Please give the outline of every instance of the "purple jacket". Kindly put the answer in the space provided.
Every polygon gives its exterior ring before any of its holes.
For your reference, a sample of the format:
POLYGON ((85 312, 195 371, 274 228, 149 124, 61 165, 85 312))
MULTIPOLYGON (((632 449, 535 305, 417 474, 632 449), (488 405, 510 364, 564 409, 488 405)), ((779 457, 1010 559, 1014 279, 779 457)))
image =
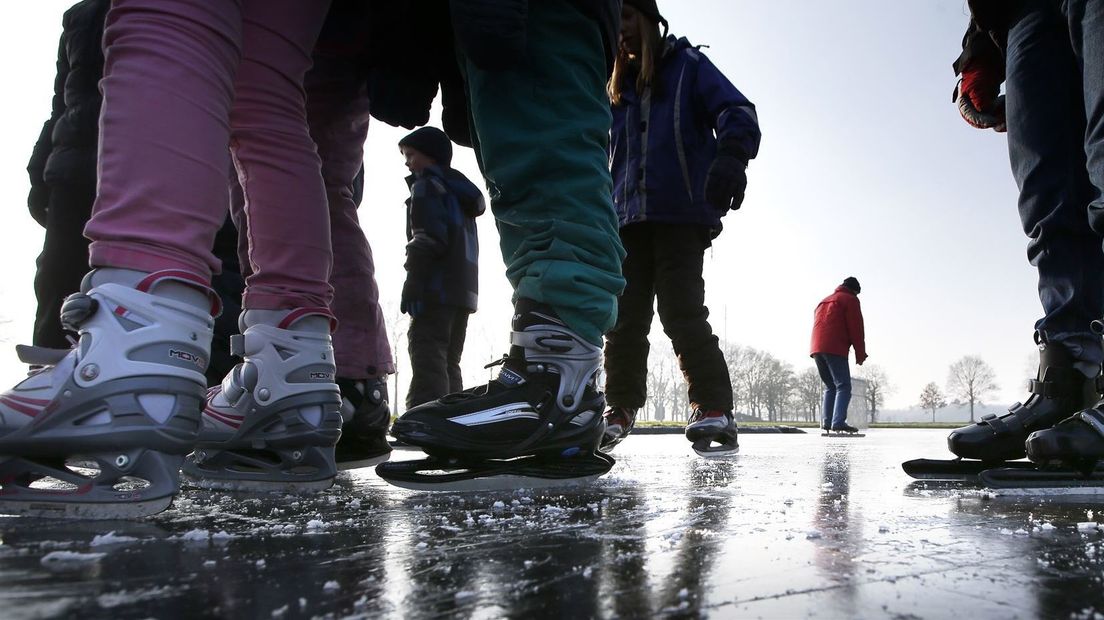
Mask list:
POLYGON ((669 37, 657 70, 658 86, 640 96, 635 91, 635 73, 625 72, 622 104, 612 106, 613 116, 610 161, 614 184, 614 202, 621 226, 644 221, 718 226, 723 215, 707 202, 704 195, 706 176, 717 152, 718 139, 734 146, 745 163, 756 156, 761 137, 754 105, 695 47, 684 38, 669 37))

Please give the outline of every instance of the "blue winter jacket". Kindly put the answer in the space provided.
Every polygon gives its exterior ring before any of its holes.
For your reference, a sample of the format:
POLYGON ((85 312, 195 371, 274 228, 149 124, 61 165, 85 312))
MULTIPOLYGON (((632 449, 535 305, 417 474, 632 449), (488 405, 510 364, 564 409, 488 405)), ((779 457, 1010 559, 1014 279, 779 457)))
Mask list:
POLYGON ((716 210, 705 199, 704 191, 707 174, 716 154, 719 139, 736 146, 745 162, 756 156, 760 141, 760 132, 754 105, 695 47, 684 38, 669 36, 657 70, 658 89, 649 88, 641 95, 635 91, 635 72, 624 72, 621 104, 612 106, 613 117, 610 162, 614 185, 614 201, 621 226, 643 221, 705 225, 715 229, 724 213, 716 210))
POLYGON ((419 292, 418 301, 463 307, 474 313, 477 308, 479 246, 475 218, 485 212, 485 202, 479 189, 461 173, 451 168, 432 165, 421 174, 406 177, 412 194, 407 201, 407 278, 413 282, 419 292))

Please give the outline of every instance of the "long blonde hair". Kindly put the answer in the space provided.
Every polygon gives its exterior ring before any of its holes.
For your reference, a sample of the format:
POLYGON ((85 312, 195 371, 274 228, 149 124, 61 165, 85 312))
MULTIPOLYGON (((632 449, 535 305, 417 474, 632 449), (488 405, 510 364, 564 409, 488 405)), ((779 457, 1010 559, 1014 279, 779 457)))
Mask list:
POLYGON ((622 104, 622 78, 632 64, 639 64, 639 70, 635 83, 636 93, 641 93, 647 88, 653 85, 656 77, 656 66, 662 51, 663 40, 661 37, 658 24, 649 23, 641 26, 641 49, 639 54, 631 54, 625 50, 620 48, 614 62, 614 67, 607 85, 607 93, 612 104, 617 105, 622 104))

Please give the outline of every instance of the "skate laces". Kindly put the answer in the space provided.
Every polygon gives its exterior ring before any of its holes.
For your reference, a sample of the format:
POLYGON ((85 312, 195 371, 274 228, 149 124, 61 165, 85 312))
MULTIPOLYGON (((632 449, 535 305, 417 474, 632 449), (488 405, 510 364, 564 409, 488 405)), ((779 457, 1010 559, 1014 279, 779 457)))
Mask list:
POLYGON ((605 413, 605 418, 608 426, 618 425, 623 429, 628 428, 633 425, 635 418, 635 412, 628 408, 618 407, 612 407, 605 413))
POLYGON ((730 414, 727 412, 719 410, 706 410, 699 408, 694 410, 689 420, 688 424, 694 424, 708 419, 723 418, 727 420, 730 414))

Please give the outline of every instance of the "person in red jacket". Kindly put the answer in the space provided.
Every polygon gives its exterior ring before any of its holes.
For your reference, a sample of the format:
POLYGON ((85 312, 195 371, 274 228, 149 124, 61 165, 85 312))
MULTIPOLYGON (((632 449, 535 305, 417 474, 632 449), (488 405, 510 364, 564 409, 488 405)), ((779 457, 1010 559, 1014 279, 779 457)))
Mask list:
POLYGON ((810 356, 814 358, 820 376, 826 387, 823 400, 822 429, 836 431, 857 432, 856 428, 846 424, 847 411, 851 395, 851 381, 848 360, 849 350, 853 346, 855 350, 856 363, 861 366, 867 358, 863 319, 858 295, 861 289, 857 278, 847 277, 834 292, 819 303, 815 311, 810 356))

